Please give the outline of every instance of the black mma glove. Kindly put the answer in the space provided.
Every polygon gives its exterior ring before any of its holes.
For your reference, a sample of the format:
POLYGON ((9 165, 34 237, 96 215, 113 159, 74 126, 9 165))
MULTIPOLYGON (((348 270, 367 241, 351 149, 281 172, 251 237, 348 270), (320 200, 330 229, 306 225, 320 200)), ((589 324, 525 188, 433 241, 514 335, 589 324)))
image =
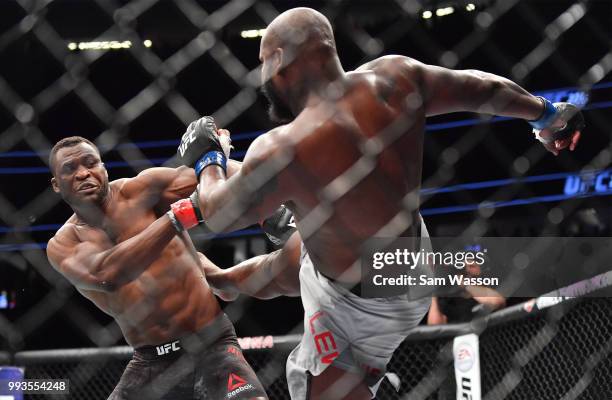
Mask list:
POLYGON ((583 130, 585 126, 584 118, 578 107, 570 103, 562 102, 553 104, 548 100, 542 97, 538 97, 543 103, 545 107, 543 114, 538 120, 532 121, 527 121, 534 127, 533 131, 537 140, 545 144, 551 144, 557 140, 561 140, 571 138, 574 132, 583 130), (546 129, 553 134, 542 137, 541 132, 546 129))
POLYGON ((260 223, 262 229, 270 241, 275 245, 279 246, 284 244, 297 229, 293 214, 288 208, 282 205, 269 217, 260 223))
POLYGON ((213 117, 205 116, 191 123, 182 137, 181 142, 177 150, 177 159, 181 164, 195 169, 198 179, 204 168, 210 165, 219 165, 226 171, 227 158, 229 154, 229 147, 226 154, 220 140, 213 117))

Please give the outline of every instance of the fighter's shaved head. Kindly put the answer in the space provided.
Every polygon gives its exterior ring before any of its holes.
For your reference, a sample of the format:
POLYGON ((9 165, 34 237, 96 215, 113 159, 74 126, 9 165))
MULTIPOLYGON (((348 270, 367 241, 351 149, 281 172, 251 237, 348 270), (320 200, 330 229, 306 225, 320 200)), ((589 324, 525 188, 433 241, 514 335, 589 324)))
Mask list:
POLYGON ((284 123, 293 120, 303 108, 309 96, 322 96, 330 83, 343 78, 344 73, 337 52, 332 27, 328 19, 318 11, 308 8, 301 7, 288 10, 276 17, 268 26, 261 43, 260 56, 262 63, 262 91, 271 103, 270 115, 273 120, 284 123))
POLYGON ((268 49, 281 48, 286 52, 293 53, 293 51, 305 52, 323 50, 335 50, 335 42, 332 28, 328 19, 321 13, 311 8, 299 7, 284 12, 275 18, 268 26, 262 40, 262 49, 268 49))

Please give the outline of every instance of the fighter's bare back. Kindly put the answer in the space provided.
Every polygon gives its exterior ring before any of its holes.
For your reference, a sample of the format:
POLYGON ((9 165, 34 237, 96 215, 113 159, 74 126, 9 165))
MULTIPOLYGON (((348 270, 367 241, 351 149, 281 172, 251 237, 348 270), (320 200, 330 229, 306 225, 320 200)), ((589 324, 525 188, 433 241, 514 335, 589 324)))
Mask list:
MULTIPOLYGON (((396 57, 383 57, 369 63, 347 75, 342 98, 336 101, 321 102, 315 107, 307 108, 291 123, 274 130, 266 140, 293 143, 295 157, 288 172, 281 174, 292 176, 289 180, 278 177, 278 185, 291 184, 291 201, 286 204, 296 214, 297 225, 321 204, 320 192, 358 163, 364 154, 360 147, 367 139, 395 133, 387 129, 409 111, 410 118, 404 121, 396 141, 382 150, 371 172, 362 180, 354 182, 347 192, 333 201, 333 213, 312 235, 304 237, 304 243, 317 269, 328 277, 348 283, 359 282, 360 270, 351 267, 358 257, 363 242, 374 235, 402 211, 409 220, 418 221, 418 192, 420 188, 425 112, 421 106, 408 109, 406 98, 412 93, 418 99, 420 95, 410 77, 408 64, 399 65, 396 57), (412 204, 406 204, 407 199, 412 199, 412 204)), ((407 223, 404 230, 394 235, 410 236, 416 233, 416 223, 407 223)))

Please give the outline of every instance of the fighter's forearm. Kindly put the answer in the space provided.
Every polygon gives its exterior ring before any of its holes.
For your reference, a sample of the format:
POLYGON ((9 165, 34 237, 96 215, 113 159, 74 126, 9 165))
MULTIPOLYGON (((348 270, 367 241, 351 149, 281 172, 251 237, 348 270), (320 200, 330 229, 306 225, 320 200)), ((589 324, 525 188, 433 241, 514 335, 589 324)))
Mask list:
MULTIPOLYGON (((544 110, 544 105, 538 98, 534 96, 517 84, 508 79, 493 74, 480 71, 473 70, 467 72, 477 76, 485 87, 483 91, 479 93, 482 97, 475 96, 474 111, 490 114, 532 120, 538 119, 542 114, 544 110)), ((468 92, 466 95, 470 97, 468 92)))
POLYGON ((435 66, 419 65, 421 73, 420 78, 425 110, 428 116, 454 112, 473 112, 533 120, 538 119, 544 111, 544 105, 540 100, 515 83, 503 77, 477 70, 451 70, 435 66))
POLYGON ((279 251, 273 253, 254 257, 228 269, 223 270, 223 272, 212 277, 212 279, 207 276, 210 284, 217 289, 244 294, 261 299, 269 299, 285 295, 290 296, 296 294, 287 290, 277 283, 276 278, 281 271, 275 270, 274 265, 274 258, 278 256, 279 251))
POLYGON ((155 261, 159 258, 166 246, 175 236, 177 232, 167 215, 163 215, 138 234, 118 244, 98 255, 92 270, 92 275, 99 277, 101 285, 107 288, 117 288, 135 279, 155 261))
POLYGON ((249 196, 245 194, 245 188, 234 185, 232 189, 222 169, 216 166, 212 166, 205 169, 200 176, 200 187, 207 189, 199 191, 199 200, 201 209, 208 228, 214 232, 229 232, 246 227, 258 222, 260 218, 256 213, 250 211, 249 196))

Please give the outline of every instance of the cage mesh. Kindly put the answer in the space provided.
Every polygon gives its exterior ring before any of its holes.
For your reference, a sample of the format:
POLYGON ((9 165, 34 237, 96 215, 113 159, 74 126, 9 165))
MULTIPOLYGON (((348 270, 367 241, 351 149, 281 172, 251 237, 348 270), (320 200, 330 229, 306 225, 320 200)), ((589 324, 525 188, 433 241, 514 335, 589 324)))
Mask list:
MULTIPOLYGON (((260 70, 256 59, 247 58, 233 35, 245 18, 263 27, 288 6, 279 2, 234 0, 225 2, 186 0, 167 2, 158 0, 67 2, 85 16, 97 14, 95 32, 99 41, 110 37, 133 43, 121 56, 121 69, 136 71, 137 79, 119 83, 126 89, 119 95, 109 90, 112 74, 119 75, 115 59, 106 51, 70 51, 68 43, 80 39, 66 34, 60 0, 18 0, 0 5, 0 150, 0 222, 0 268, 27 272, 34 294, 26 312, 16 316, 0 314, 0 345, 12 353, 22 350, 55 320, 60 320, 91 346, 107 347, 121 342, 121 333, 115 324, 93 314, 74 289, 51 269, 44 252, 45 244, 69 214, 58 196, 49 189, 47 157, 51 144, 66 134, 53 120, 72 120, 71 129, 90 132, 89 137, 99 145, 111 173, 117 177, 131 176, 147 167, 168 163, 185 125, 203 115, 212 115, 222 128, 248 123, 254 130, 266 126, 264 106, 258 97, 260 70), (160 14, 168 30, 181 30, 165 48, 146 48, 143 27, 158 24, 160 14), (225 86, 213 96, 205 91, 207 78, 225 86), (20 63, 29 64, 30 77, 20 76, 20 63), (147 135, 164 131, 164 140, 151 141, 147 135), (36 188, 32 193, 14 189, 26 186, 36 188)), ((612 6, 606 1, 535 2, 524 0, 475 1, 476 12, 465 16, 470 22, 453 26, 452 35, 443 35, 442 17, 423 21, 424 11, 435 11, 437 2, 397 0, 377 3, 338 1, 312 3, 331 18, 339 43, 352 51, 345 63, 353 67, 379 56, 403 51, 403 43, 410 42, 416 54, 428 62, 452 68, 477 68, 500 71, 528 89, 545 89, 538 82, 555 80, 576 88, 555 100, 581 102, 592 133, 589 151, 575 157, 561 157, 552 163, 539 143, 527 140, 520 144, 510 135, 495 135, 499 125, 518 132, 529 132, 524 122, 495 119, 474 120, 465 124, 461 135, 449 135, 428 142, 424 149, 425 171, 420 207, 426 217, 446 216, 452 205, 474 212, 470 222, 438 233, 445 234, 536 235, 553 231, 562 234, 561 221, 585 205, 606 205, 606 197, 561 197, 549 208, 548 194, 520 180, 527 173, 541 177, 562 171, 606 170, 612 159, 609 137, 609 101, 598 100, 596 91, 605 90, 612 66, 609 17, 612 6), (459 186, 466 175, 481 181, 486 168, 468 169, 460 160, 476 158, 502 171, 511 184, 487 183, 478 194, 459 186), (509 221, 496 216, 497 210, 512 205, 518 193, 535 201, 522 202, 529 220, 509 221), (367 18, 355 19, 349 11, 371 7, 390 17, 384 27, 367 25, 367 18), (515 36, 499 34, 495 27, 512 22, 515 36), (519 50, 508 50, 516 40, 525 44, 519 50), (578 38, 589 45, 566 47, 578 38)), ((563 311, 491 328, 481 335, 483 392, 490 399, 601 399, 612 396, 610 385, 611 303, 607 300, 590 300, 563 311)), ((378 398, 436 398, 448 377, 450 361, 448 339, 404 343, 388 368, 403 380, 399 395, 385 380, 378 398)), ((29 365, 28 377, 70 377, 73 398, 105 398, 120 376, 125 360, 94 364, 84 361, 74 364, 29 365)), ((334 202, 370 172, 371 162, 411 121, 398 119, 384 131, 377 146, 365 146, 363 156, 353 167, 318 194, 322 202, 304 222, 304 236, 313 235, 332 213, 334 202)), ((272 398, 287 398, 284 371, 285 354, 248 354, 272 398)), ((239 159, 258 132, 234 134, 235 157, 239 159)), ((412 205, 397 216, 389 230, 399 230, 416 204, 406 199, 412 205)), ((428 134, 444 129, 451 120, 441 118, 428 125, 428 134)), ((282 165, 259 170, 262 182, 282 165)), ((259 328, 256 317, 247 319, 253 329, 259 328)), ((606 234, 606 226, 597 228, 596 234, 606 234)), ((593 176, 583 173, 583 180, 593 182, 593 176)), ((250 307, 246 300, 233 308, 250 307)), ((468 3, 456 1, 457 11, 468 3)), ((569 233, 581 233, 569 224, 569 233)))

